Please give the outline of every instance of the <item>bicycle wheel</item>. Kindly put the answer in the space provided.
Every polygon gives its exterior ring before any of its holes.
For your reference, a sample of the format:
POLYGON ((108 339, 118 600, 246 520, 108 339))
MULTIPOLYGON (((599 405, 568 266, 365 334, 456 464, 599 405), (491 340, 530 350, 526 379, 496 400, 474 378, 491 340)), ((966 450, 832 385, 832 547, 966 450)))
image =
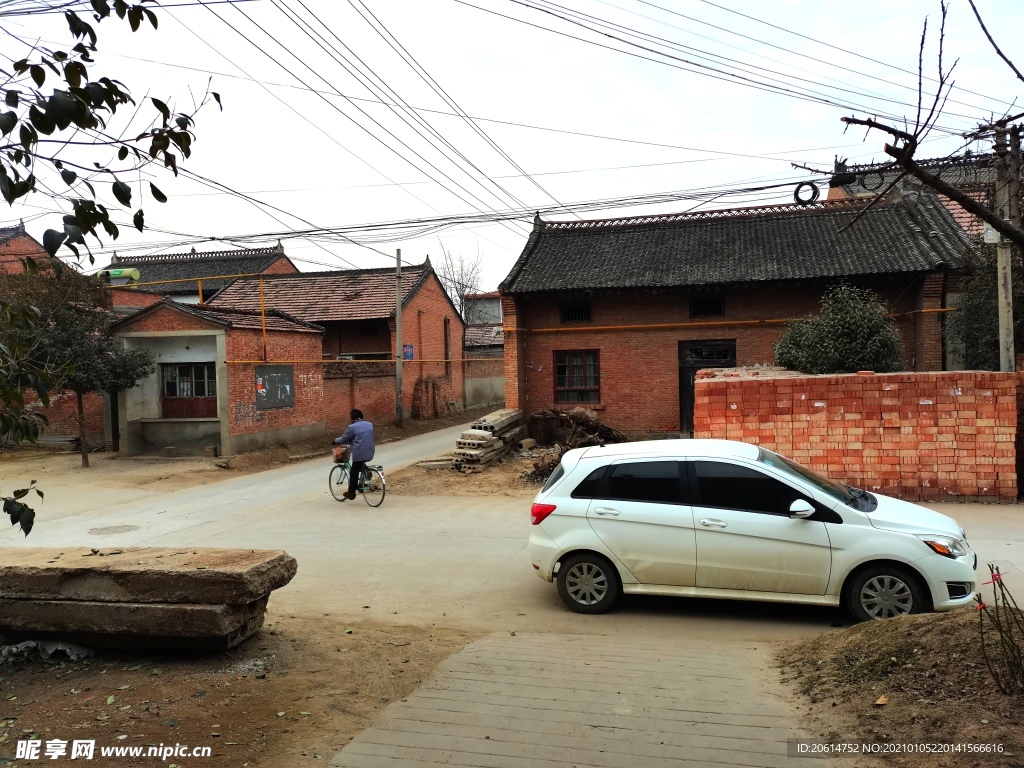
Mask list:
POLYGON ((329 488, 334 499, 340 502, 344 500, 343 494, 348 491, 348 464, 336 464, 331 470, 329 474, 329 488))
POLYGON ((385 496, 385 482, 384 477, 378 470, 370 469, 365 469, 363 476, 363 481, 361 485, 361 491, 367 504, 373 507, 379 507, 383 501, 385 496))

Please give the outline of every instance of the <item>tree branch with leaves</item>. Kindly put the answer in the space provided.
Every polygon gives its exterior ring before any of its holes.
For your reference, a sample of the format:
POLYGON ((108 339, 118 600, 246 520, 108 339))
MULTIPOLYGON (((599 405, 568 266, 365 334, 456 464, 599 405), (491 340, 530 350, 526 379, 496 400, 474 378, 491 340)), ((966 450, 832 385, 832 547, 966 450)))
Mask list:
MULTIPOLYGON (((110 121, 126 106, 139 107, 122 81, 94 71, 98 40, 95 25, 112 16, 125 20, 134 33, 147 23, 156 30, 159 17, 147 6, 150 0, 131 5, 121 0, 90 0, 93 13, 89 22, 69 7, 63 12, 75 44, 67 50, 51 50, 18 38, 9 30, 3 30, 26 46, 29 52, 6 69, 0 69, 0 88, 7 110, 0 115, 0 193, 10 206, 34 193, 46 195, 66 208, 61 229, 48 229, 43 236, 44 249, 54 258, 63 246, 81 260, 84 247, 91 263, 93 259, 87 237, 101 244, 103 235, 116 240, 121 232, 110 209, 100 201, 96 187, 105 181, 117 203, 133 212, 132 223, 140 232, 145 230, 144 208, 132 200, 140 200, 144 192, 123 179, 138 176, 150 166, 167 169, 177 176, 179 160, 191 157, 196 114, 212 100, 220 105, 220 94, 208 90, 190 111, 174 112, 166 102, 157 98, 148 99, 156 114, 146 128, 128 139, 110 132, 110 121), (57 192, 49 185, 59 177, 66 190, 57 192), (109 151, 116 150, 116 160, 107 160, 109 151)), ((149 194, 159 203, 168 199, 156 185, 149 181, 149 194)), ((39 2, 36 11, 50 10, 50 4, 39 2)), ((21 13, 32 14, 32 3, 27 3, 21 13)))

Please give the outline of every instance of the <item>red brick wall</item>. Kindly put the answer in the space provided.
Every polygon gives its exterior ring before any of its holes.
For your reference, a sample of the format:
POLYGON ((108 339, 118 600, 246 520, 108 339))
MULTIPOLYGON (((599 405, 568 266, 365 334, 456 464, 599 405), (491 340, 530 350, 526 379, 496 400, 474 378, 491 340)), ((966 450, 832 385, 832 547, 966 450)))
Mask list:
MULTIPOLYGON (((77 398, 74 392, 51 393, 49 406, 44 407, 33 392, 25 392, 26 406, 34 411, 41 412, 49 421, 42 434, 44 438, 52 438, 73 439, 79 437, 77 398)), ((91 448, 105 445, 105 413, 103 396, 98 393, 89 393, 83 396, 83 405, 85 417, 86 441, 91 448)))
POLYGON ((114 311, 122 311, 131 312, 157 303, 163 299, 161 295, 140 291, 142 290, 111 287, 107 291, 111 307, 114 311))
MULTIPOLYGON (((411 413, 413 396, 417 381, 424 378, 437 377, 449 379, 451 395, 454 400, 464 400, 462 363, 463 353, 462 344, 464 323, 447 298, 436 276, 430 275, 414 296, 403 309, 402 316, 403 345, 413 343, 415 359, 437 361, 445 359, 444 335, 444 318, 449 320, 448 359, 452 362, 447 366, 442 362, 406 362, 403 366, 403 407, 407 414, 411 413)), ((394 341, 391 346, 394 353, 394 341)))
MULTIPOLYGON (((261 410, 256 407, 255 364, 228 363, 229 433, 235 435, 267 431, 317 423, 325 419, 323 365, 318 362, 286 362, 319 360, 322 343, 321 334, 267 331, 267 359, 292 365, 295 385, 295 407, 261 410)), ((263 359, 263 338, 260 330, 230 329, 226 337, 227 357, 229 361, 263 359)))
POLYGON ((140 318, 128 321, 117 329, 118 333, 131 332, 162 331, 184 331, 200 329, 204 330, 215 329, 225 330, 224 326, 207 322, 195 317, 187 315, 170 307, 161 307, 140 318))
POLYGON ((298 271, 292 262, 285 257, 281 257, 268 267, 262 271, 262 274, 288 274, 297 273, 298 271))
POLYGON ((1012 373, 962 372, 878 375, 804 376, 789 373, 718 370, 700 372, 696 387, 695 437, 733 439, 762 446, 781 453, 838 481, 910 500, 971 499, 1014 502, 1017 497, 1016 451, 1018 375, 1012 373))
POLYGON ((349 414, 354 407, 362 411, 366 420, 376 424, 394 421, 395 411, 395 383, 393 374, 387 375, 374 375, 327 377, 324 381, 324 418, 328 434, 332 436, 340 436, 351 421, 349 414))
MULTIPOLYGON (((774 362, 774 346, 789 319, 818 311, 825 284, 789 283, 755 288, 733 288, 706 295, 723 298, 724 316, 716 318, 690 318, 688 293, 679 290, 606 292, 593 294, 591 323, 561 324, 558 296, 504 298, 506 407, 533 410, 554 407, 554 351, 598 349, 602 400, 596 407, 605 422, 627 432, 678 431, 680 427, 678 342, 696 340, 736 340, 737 365, 770 364, 774 362), (627 327, 686 324, 690 326, 631 328, 627 327)), ((904 363, 908 368, 941 369, 941 336, 938 314, 902 316, 895 321, 901 336, 904 363)), ((877 291, 897 314, 917 309, 924 293, 932 303, 934 283, 913 275, 891 280, 874 280, 858 283, 877 291)))
POLYGON ((27 235, 18 235, 0 245, 0 272, 12 274, 21 274, 24 270, 22 259, 26 257, 30 257, 37 261, 40 266, 44 266, 49 257, 38 242, 27 235))

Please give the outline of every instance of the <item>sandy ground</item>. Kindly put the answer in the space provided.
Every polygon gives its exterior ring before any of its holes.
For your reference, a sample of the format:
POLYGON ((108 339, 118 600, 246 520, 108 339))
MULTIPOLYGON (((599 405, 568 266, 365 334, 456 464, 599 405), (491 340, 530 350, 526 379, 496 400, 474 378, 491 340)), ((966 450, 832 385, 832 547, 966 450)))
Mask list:
MULTIPOLYGON (((402 699, 426 678, 435 665, 475 637, 459 631, 379 625, 367 621, 339 622, 336 617, 302 618, 270 615, 264 631, 234 651, 195 659, 104 654, 79 662, 27 659, 0 664, 0 766, 14 758, 17 739, 93 739, 100 746, 190 745, 212 747, 213 759, 177 758, 161 763, 186 768, 211 765, 237 767, 324 765, 355 735, 365 728, 389 701, 402 699)), ((157 758, 125 761, 125 765, 161 765, 157 758)))
POLYGON ((450 468, 433 469, 413 465, 388 475, 388 493, 398 496, 490 496, 495 495, 530 498, 540 490, 540 483, 523 478, 531 469, 535 459, 510 456, 501 462, 491 466, 479 473, 465 474, 450 468))

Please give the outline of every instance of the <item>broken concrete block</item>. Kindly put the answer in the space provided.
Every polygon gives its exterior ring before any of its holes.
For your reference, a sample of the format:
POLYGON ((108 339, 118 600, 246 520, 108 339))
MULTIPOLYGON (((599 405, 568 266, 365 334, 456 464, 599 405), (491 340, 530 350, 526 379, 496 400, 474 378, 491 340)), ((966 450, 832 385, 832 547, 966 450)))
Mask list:
POLYGON ((135 603, 80 601, 18 600, 0 599, 0 632, 30 631, 36 633, 62 632, 143 635, 170 637, 217 637, 229 635, 258 617, 261 626, 268 598, 264 597, 244 605, 226 605, 135 603))
POLYGON ((5 550, 4 562, 0 569, 0 598, 138 603, 187 603, 240 605, 250 603, 287 584, 297 572, 296 560, 281 550, 244 550, 189 548, 151 548, 129 547, 124 549, 54 548, 13 548, 5 550))
POLYGON ((30 548, 5 550, 5 563, 0 568, 0 632, 8 642, 20 639, 69 641, 92 647, 203 652, 228 649, 248 638, 262 627, 270 592, 288 583, 297 571, 296 561, 283 551, 135 547, 103 550, 82 548, 54 549, 30 548))

